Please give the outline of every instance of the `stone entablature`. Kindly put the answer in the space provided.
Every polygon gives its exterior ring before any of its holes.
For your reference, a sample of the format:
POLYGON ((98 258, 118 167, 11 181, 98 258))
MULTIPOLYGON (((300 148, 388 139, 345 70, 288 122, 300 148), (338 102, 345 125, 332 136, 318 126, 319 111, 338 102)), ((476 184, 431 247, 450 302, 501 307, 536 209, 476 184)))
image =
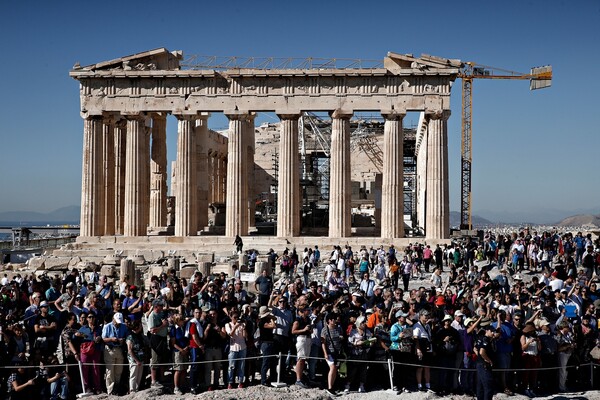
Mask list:
MULTIPOLYGON (((111 63, 103 63, 72 69, 70 76, 80 81, 81 111, 88 115, 99 115, 106 111, 131 112, 177 112, 185 111, 212 112, 234 110, 287 112, 343 110, 348 111, 379 111, 383 110, 418 111, 437 113, 449 109, 451 83, 459 72, 456 61, 448 60, 433 62, 412 57, 390 53, 384 60, 385 68, 371 69, 345 69, 271 70, 235 69, 222 71, 210 70, 180 70, 177 64, 169 70, 152 70, 123 69, 123 64, 115 60, 111 63)), ((172 54, 163 49, 165 57, 172 54)), ((129 60, 127 64, 136 64, 135 60, 129 60)))

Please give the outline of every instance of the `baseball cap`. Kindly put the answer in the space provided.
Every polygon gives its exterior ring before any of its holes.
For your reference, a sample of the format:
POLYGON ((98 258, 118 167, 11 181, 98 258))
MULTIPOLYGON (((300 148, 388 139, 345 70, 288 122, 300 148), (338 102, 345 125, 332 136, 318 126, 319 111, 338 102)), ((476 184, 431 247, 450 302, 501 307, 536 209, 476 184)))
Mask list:
POLYGON ((122 313, 118 313, 120 312, 114 314, 113 319, 114 321, 120 324, 123 323, 123 317, 122 313))

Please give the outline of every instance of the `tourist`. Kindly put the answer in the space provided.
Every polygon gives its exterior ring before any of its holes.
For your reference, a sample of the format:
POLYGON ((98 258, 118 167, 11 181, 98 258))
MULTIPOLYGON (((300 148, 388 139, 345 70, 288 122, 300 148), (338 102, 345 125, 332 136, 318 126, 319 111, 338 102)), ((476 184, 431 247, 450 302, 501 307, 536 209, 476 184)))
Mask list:
POLYGON ((123 350, 128 332, 127 326, 124 323, 123 316, 119 311, 112 316, 112 323, 105 324, 102 331, 102 337, 104 344, 104 361, 106 365, 106 372, 105 377, 107 392, 110 395, 118 393, 118 388, 114 387, 120 382, 121 376, 123 370, 124 356, 123 350))
POLYGON ((199 382, 200 376, 200 367, 199 363, 202 359, 203 351, 203 344, 202 339, 204 335, 204 329, 201 321, 202 311, 199 307, 194 307, 193 316, 187 323, 186 330, 186 336, 189 337, 189 344, 190 350, 189 357, 190 365, 188 377, 192 395, 200 393, 200 386, 199 382))
POLYGON ((327 314, 325 319, 326 325, 323 329, 321 335, 321 340, 324 357, 329 367, 329 370, 327 380, 327 393, 335 397, 334 385, 337 377, 338 363, 341 358, 343 352, 342 343, 342 333, 339 327, 339 316, 333 312, 327 314))
POLYGON ((296 336, 296 347, 297 361, 295 369, 296 375, 296 384, 302 388, 306 388, 309 387, 302 382, 302 378, 306 363, 306 359, 310 356, 312 343, 311 336, 313 329, 312 322, 310 316, 311 309, 304 305, 298 308, 298 316, 293 323, 291 330, 291 334, 296 336))
POLYGON ((258 292, 258 302, 260 306, 267 306, 273 289, 273 280, 268 274, 266 269, 263 269, 260 276, 256 280, 254 284, 256 292, 258 292))
POLYGON ((272 382, 276 377, 277 358, 273 357, 276 354, 274 340, 274 331, 276 327, 275 317, 266 305, 260 307, 258 317, 259 319, 258 324, 260 345, 260 349, 263 359, 261 369, 261 384, 265 386, 269 385, 267 377, 267 374, 271 374, 269 376, 272 382))
POLYGON ((172 324, 169 328, 169 332, 170 348, 172 349, 173 365, 174 375, 173 373, 174 394, 179 395, 183 394, 181 388, 185 381, 185 377, 187 369, 187 365, 189 360, 189 338, 186 336, 184 327, 186 322, 181 314, 175 314, 171 316, 172 324))
POLYGON ((235 382, 235 374, 237 370, 238 381, 237 388, 244 388, 245 365, 246 349, 247 351, 246 340, 247 333, 244 321, 240 319, 239 311, 236 310, 230 313, 231 321, 225 325, 225 330, 229 338, 229 352, 228 359, 229 363, 228 370, 228 389, 233 389, 235 382))
POLYGON ((358 378, 359 387, 357 392, 362 393, 366 392, 365 386, 367 379, 367 368, 368 350, 373 342, 371 339, 372 333, 366 329, 365 317, 360 315, 357 319, 348 336, 348 340, 350 351, 348 362, 348 377, 344 392, 349 392, 352 384, 358 378))
POLYGON ((243 248, 243 243, 242 238, 238 235, 236 235, 235 239, 233 244, 236 246, 236 253, 239 254, 237 255, 242 254, 243 248))
POLYGON ((39 306, 40 314, 35 318, 34 327, 35 337, 34 348, 40 351, 42 355, 49 355, 55 352, 56 346, 55 336, 58 326, 56 319, 49 313, 49 305, 47 301, 42 301, 39 306))
POLYGON ((152 307, 147 317, 147 323, 150 342, 151 354, 151 360, 150 364, 151 370, 151 387, 158 387, 162 386, 160 382, 163 379, 164 365, 169 359, 169 354, 167 338, 168 334, 168 327, 169 323, 164 312, 164 304, 162 300, 154 300, 152 307))
POLYGON ((100 370, 100 361, 102 353, 103 344, 102 335, 102 331, 94 313, 85 314, 86 324, 83 324, 76 335, 80 341, 80 360, 82 365, 82 369, 84 388, 84 392, 97 394, 101 393, 101 388, 100 381, 101 377, 100 370))
POLYGON ((146 338, 143 333, 141 320, 132 320, 129 333, 126 339, 127 353, 127 358, 129 365, 129 393, 134 393, 140 390, 144 371, 144 361, 147 349, 146 338))
POLYGON ((224 327, 218 322, 218 310, 211 308, 208 312, 207 324, 204 328, 204 354, 206 363, 204 369, 204 382, 207 386, 209 391, 215 390, 219 387, 220 371, 220 364, 223 359, 222 349, 223 347, 223 341, 226 337, 226 333, 224 327))
POLYGON ((419 313, 419 319, 413 326, 413 336, 415 340, 416 353, 417 357, 417 363, 419 366, 416 370, 417 389, 420 391, 424 389, 429 392, 433 393, 430 382, 430 367, 433 361, 433 353, 431 321, 431 314, 425 310, 421 310, 419 313), (424 380, 425 386, 423 386, 423 381, 424 380))

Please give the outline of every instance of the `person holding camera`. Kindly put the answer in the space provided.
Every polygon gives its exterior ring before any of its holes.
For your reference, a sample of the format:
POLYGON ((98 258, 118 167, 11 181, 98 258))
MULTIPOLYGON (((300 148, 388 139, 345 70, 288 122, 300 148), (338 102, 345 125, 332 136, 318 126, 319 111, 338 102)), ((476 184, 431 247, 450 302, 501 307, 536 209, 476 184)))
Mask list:
POLYGON ((332 396, 337 396, 334 391, 334 387, 337 376, 339 364, 342 357, 343 350, 342 343, 342 333, 339 324, 339 315, 334 312, 329 312, 326 316, 326 324, 321 333, 321 340, 324 356, 329 368, 326 392, 332 396))
POLYGON ((275 321, 275 316, 270 311, 266 305, 259 308, 258 325, 260 346, 260 350, 263 358, 261 369, 261 384, 268 387, 267 375, 270 371, 270 379, 272 380, 276 379, 276 373, 277 358, 272 356, 275 356, 274 335, 274 330, 276 326, 275 321))
POLYGON ((235 310, 230 313, 231 321, 225 325, 225 331, 229 336, 230 348, 228 358, 229 363, 228 368, 228 389, 232 389, 235 382, 235 373, 237 368, 238 384, 238 388, 244 388, 245 360, 247 347, 246 342, 246 337, 247 333, 244 321, 239 319, 239 311, 235 310))
POLYGON ((311 340, 311 336, 313 328, 312 322, 310 316, 311 309, 306 306, 298 307, 298 315, 299 315, 293 323, 291 333, 296 336, 296 341, 297 361, 295 369, 296 375, 296 385, 302 388, 308 388, 302 381, 303 374, 306 364, 306 360, 310 355, 312 342, 311 340))
POLYGON ((537 377, 538 373, 537 369, 541 366, 540 358, 541 342, 537 334, 535 326, 533 323, 527 323, 523 330, 523 334, 520 339, 523 360, 525 369, 522 373, 522 381, 525 388, 524 393, 531 398, 536 396, 533 390, 537 384, 537 377))

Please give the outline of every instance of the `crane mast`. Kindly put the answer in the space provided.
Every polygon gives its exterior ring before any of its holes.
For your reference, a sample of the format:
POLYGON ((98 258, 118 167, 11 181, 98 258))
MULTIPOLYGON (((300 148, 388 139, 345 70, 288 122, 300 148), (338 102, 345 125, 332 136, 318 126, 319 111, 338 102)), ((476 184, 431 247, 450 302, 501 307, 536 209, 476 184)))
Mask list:
POLYGON ((460 230, 472 230, 472 140, 473 136, 472 127, 472 87, 474 79, 497 79, 520 80, 530 80, 530 90, 542 89, 551 86, 552 72, 552 66, 546 66, 532 68, 530 74, 525 74, 477 64, 473 62, 465 62, 462 67, 462 71, 458 75, 462 80, 462 110, 461 133, 461 213, 460 230), (502 74, 495 74, 494 71, 500 71, 502 74))

